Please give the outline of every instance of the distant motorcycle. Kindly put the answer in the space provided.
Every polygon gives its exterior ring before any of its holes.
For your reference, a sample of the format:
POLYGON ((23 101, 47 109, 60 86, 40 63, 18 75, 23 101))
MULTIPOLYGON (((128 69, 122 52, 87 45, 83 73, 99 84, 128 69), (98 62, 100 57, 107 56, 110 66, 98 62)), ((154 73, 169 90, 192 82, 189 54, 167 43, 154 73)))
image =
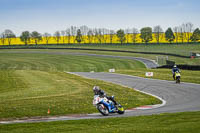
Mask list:
POLYGON ((175 72, 175 77, 176 83, 179 83, 180 85, 180 80, 181 76, 180 72, 175 72))
POLYGON ((95 95, 93 101, 93 105, 96 106, 96 107, 101 114, 105 116, 107 116, 110 114, 108 113, 113 113, 124 114, 124 112, 125 112, 123 107, 119 104, 115 105, 112 101, 105 97, 100 97, 99 95, 95 95))

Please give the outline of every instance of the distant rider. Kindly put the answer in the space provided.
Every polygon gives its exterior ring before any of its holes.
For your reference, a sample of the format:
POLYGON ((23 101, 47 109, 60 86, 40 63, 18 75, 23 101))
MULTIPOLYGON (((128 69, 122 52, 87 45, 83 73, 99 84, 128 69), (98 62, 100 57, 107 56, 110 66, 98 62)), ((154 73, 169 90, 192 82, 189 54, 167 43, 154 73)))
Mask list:
POLYGON ((173 78, 175 81, 175 73, 178 72, 180 73, 179 67, 178 69, 176 65, 174 65, 173 69, 172 67, 173 78))
POLYGON ((101 97, 106 97, 107 99, 112 101, 116 106, 117 104, 117 102, 115 101, 113 96, 107 96, 105 92, 98 87, 100 86, 94 86, 93 89, 95 95, 99 95, 101 97))

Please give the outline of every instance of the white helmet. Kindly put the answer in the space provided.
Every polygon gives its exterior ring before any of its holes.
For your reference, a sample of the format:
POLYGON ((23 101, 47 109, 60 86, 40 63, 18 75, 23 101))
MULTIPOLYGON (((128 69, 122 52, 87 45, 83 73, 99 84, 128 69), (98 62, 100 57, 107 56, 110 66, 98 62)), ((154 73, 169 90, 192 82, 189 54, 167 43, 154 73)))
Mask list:
POLYGON ((94 86, 93 89, 94 92, 98 92, 100 90, 99 86, 94 86))
POLYGON ((175 68, 178 66, 174 65, 174 69, 175 68))

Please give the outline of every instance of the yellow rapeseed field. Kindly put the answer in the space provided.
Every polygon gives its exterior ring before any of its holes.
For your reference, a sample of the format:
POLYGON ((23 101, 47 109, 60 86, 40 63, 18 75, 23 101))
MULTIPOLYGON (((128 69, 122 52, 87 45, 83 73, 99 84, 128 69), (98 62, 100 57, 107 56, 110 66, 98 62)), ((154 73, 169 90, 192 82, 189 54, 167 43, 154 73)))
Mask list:
MULTIPOLYGON (((91 36, 90 40, 87 36, 82 36, 82 40, 81 44, 87 43, 111 43, 111 39, 110 35, 103 35, 101 38, 101 42, 100 42, 99 38, 95 36, 91 36)), ((58 44, 72 44, 79 43, 75 40, 75 36, 71 36, 69 39, 67 36, 61 36, 59 40, 58 44)), ((24 42, 21 41, 19 37, 15 38, 12 38, 11 43, 11 45, 24 45, 24 42)), ((133 43, 133 41, 132 34, 126 34, 125 37, 126 37, 126 41, 123 43, 133 43)), ((163 32, 160 36, 160 38, 159 42, 162 43, 168 43, 165 38, 165 34, 163 32)), ((57 44, 55 37, 52 37, 48 40, 48 44, 57 44)), ((135 43, 142 43, 142 39, 140 38, 140 34, 137 34, 136 36, 135 43)), ((112 43, 120 43, 120 42, 117 36, 115 34, 112 39, 112 43)), ((9 44, 7 39, 5 39, 4 44, 3 43, 2 38, 0 41, 0 45, 10 45, 9 44)), ((46 41, 47 40, 43 37, 41 41, 38 42, 38 44, 47 44, 46 41)), ((182 41, 184 42, 187 42, 187 40, 184 36, 184 40, 182 40, 179 36, 179 40, 178 38, 177 42, 181 43, 182 41)), ((157 43, 156 38, 154 33, 153 36, 153 40, 148 43, 157 43)), ((35 44, 34 40, 32 38, 28 43, 29 45, 34 44, 35 44)), ((175 38, 174 42, 176 42, 176 40, 175 38)))

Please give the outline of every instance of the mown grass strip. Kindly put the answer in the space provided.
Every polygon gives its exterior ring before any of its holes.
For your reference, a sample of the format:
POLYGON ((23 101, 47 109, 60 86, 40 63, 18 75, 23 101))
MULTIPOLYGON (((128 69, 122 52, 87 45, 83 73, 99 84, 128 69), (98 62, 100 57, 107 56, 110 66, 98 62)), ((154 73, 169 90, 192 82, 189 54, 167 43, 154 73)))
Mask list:
POLYGON ((111 45, 107 44, 92 44, 94 45, 88 44, 80 44, 82 45, 76 44, 72 44, 70 45, 38 45, 20 46, 5 46, 1 48, 5 48, 43 48, 78 48, 93 49, 97 49, 114 50, 123 50, 127 51, 144 52, 154 52, 165 53, 176 54, 186 56, 190 56, 190 52, 193 52, 200 53, 200 44, 159 44, 150 45, 140 44, 136 45, 130 44, 122 44, 124 45, 116 44, 111 45))
POLYGON ((113 58, 94 57, 88 56, 65 55, 59 54, 36 54, 20 53, 16 54, 8 53, 0 53, 0 69, 3 70, 32 70, 53 71, 60 71, 81 72, 85 72, 96 71, 94 72, 107 71, 111 68, 120 69, 128 69, 141 68, 145 68, 145 65, 138 61, 113 58))
POLYGON ((167 60, 175 61, 177 65, 178 64, 196 65, 200 65, 200 58, 193 58, 195 59, 187 58, 182 58, 178 57, 170 56, 155 54, 156 55, 148 54, 131 53, 117 52, 109 52, 101 51, 83 50, 70 50, 62 49, 56 50, 48 49, 50 50, 36 49, 29 49, 25 50, 21 49, 14 49, 10 50, 4 50, 0 51, 1 54, 11 54, 13 52, 43 52, 43 53, 47 52, 46 54, 50 53, 56 55, 56 54, 69 53, 86 53, 93 54, 108 55, 125 56, 137 57, 141 57, 157 61, 157 57, 159 57, 159 63, 162 65, 166 63, 165 61, 167 57, 169 59, 167 60), (162 60, 163 59, 165 60, 162 60))
POLYGON ((163 114, 158 115, 146 116, 142 116, 122 118, 115 118, 101 119, 83 120, 61 121, 56 122, 38 123, 13 124, 4 125, 0 125, 1 133, 5 133, 9 132, 16 133, 23 133, 27 132, 32 133, 38 132, 37 133, 49 132, 47 133, 53 133, 57 132, 62 133, 70 132, 77 133, 109 133, 107 132, 114 133, 122 133, 120 132, 127 133, 158 133, 156 132, 163 133, 196 133, 200 132, 200 112, 188 112, 186 113, 163 114))
POLYGON ((4 82, 4 84, 0 86, 0 120, 7 119, 12 119, 25 117, 44 116, 48 116, 74 114, 85 114, 98 112, 96 108, 92 105, 93 95, 93 91, 92 89, 94 85, 97 85, 107 92, 108 95, 115 95, 116 99, 123 105, 124 105, 125 109, 149 104, 157 104, 161 102, 153 97, 137 92, 132 89, 101 81, 95 80, 87 79, 77 76, 63 72, 50 72, 31 70, 17 70, 15 71, 0 71, 0 82, 4 82), (51 110, 51 114, 46 114, 49 108, 51 110))

